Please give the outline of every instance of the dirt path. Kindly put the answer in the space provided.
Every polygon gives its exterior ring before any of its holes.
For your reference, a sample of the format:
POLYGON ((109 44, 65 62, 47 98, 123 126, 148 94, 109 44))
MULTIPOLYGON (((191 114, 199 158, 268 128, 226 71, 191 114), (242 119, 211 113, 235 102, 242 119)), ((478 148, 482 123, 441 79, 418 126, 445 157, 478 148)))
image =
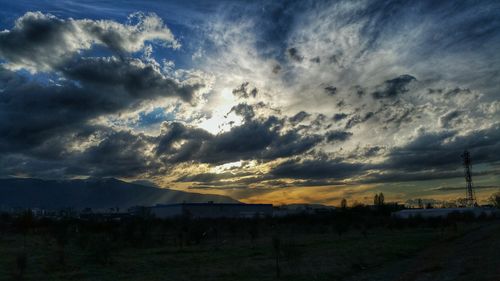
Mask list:
POLYGON ((500 280, 500 222, 496 221, 481 226, 472 230, 457 238, 450 240, 437 243, 417 254, 414 258, 398 261, 384 266, 380 268, 358 274, 348 280, 387 280, 410 281, 432 281, 436 280, 443 281, 454 280, 495 281, 500 280))

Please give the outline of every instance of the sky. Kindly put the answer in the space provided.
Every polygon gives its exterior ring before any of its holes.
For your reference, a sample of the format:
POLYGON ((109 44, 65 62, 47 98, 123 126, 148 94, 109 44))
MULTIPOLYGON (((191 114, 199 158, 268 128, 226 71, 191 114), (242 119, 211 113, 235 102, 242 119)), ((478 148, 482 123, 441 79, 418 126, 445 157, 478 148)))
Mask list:
POLYGON ((371 202, 375 193, 383 192, 387 201, 403 202, 417 198, 452 200, 466 196, 461 155, 466 148, 471 153, 474 185, 480 203, 500 187, 500 1, 119 1, 12 1, 0 0, 0 177, 25 177, 56 179, 113 177, 128 181, 148 182, 157 186, 187 191, 228 195, 243 202, 275 203, 315 203, 338 205, 343 197, 350 202, 371 202))

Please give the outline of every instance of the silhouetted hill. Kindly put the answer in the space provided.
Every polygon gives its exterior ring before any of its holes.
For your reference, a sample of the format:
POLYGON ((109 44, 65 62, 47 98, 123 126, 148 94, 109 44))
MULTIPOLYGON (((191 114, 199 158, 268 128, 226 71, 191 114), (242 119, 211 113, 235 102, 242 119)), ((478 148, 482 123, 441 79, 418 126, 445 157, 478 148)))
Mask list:
POLYGON ((160 188, 124 182, 113 178, 99 179, 71 180, 44 180, 27 178, 9 178, 5 179, 0 179, 0 206, 19 207, 61 208, 65 207, 82 208, 88 207, 93 208, 103 208, 116 207, 125 208, 138 205, 148 206, 158 204, 190 202, 198 203, 212 201, 218 203, 237 203, 238 201, 226 196, 192 193, 160 188))

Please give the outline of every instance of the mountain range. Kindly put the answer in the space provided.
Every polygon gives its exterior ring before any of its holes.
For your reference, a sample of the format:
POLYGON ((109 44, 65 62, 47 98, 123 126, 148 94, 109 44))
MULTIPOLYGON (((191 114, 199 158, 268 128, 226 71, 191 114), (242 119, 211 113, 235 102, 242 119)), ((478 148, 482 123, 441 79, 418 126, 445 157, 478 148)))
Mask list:
POLYGON ((226 196, 193 193, 151 186, 141 183, 130 183, 113 178, 93 179, 53 180, 46 180, 30 178, 5 178, 0 180, 0 206, 9 207, 36 208, 54 209, 70 207, 78 209, 85 208, 126 208, 134 206, 150 206, 158 204, 167 204, 187 202, 192 203, 201 203, 211 201, 215 203, 239 203, 238 201, 226 196))

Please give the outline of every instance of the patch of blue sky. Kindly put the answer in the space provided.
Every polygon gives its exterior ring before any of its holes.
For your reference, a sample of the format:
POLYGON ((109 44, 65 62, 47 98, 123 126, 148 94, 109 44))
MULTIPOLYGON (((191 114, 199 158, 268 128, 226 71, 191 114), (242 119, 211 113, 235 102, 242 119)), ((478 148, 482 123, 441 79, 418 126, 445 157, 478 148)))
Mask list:
MULTIPOLYGON (((19 77, 27 80, 22 80, 25 81, 33 81, 39 83, 43 85, 49 85, 53 84, 54 81, 58 81, 59 77, 56 75, 52 73, 42 72, 37 73, 34 75, 27 70, 25 69, 19 69, 15 71, 15 72, 19 77)), ((3 60, 0 60, 0 68, 2 68, 2 64, 3 64, 7 63, 3 60)))
POLYGON ((165 121, 171 121, 175 120, 175 115, 176 117, 175 111, 169 112, 165 111, 165 108, 159 107, 155 107, 152 111, 146 112, 140 112, 139 114, 139 118, 136 124, 135 125, 136 128, 140 128, 153 126, 165 121))

